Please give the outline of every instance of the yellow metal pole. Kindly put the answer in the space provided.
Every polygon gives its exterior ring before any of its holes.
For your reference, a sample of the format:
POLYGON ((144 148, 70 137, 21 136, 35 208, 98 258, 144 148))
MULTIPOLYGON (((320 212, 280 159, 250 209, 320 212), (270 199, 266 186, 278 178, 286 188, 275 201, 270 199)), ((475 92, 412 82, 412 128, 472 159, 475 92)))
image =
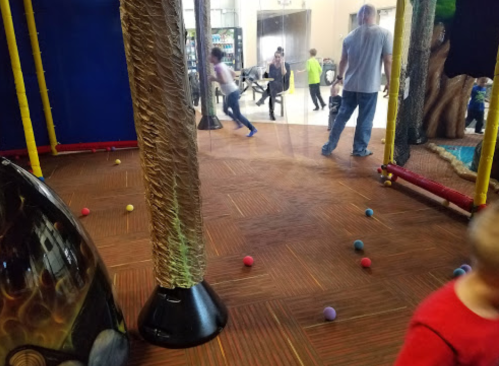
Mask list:
POLYGON ((30 37, 33 54, 41 96, 49 138, 52 154, 57 156, 57 151, 56 146, 58 145, 51 109, 43 66, 36 25, 33 8, 31 0, 24 0, 24 5, 30 37))
POLYGON ((496 144, 499 124, 499 51, 498 53, 495 74, 489 110, 486 127, 484 135, 482 149, 479 166, 477 174, 476 187, 474 202, 475 208, 486 204, 487 200, 487 195, 490 181, 490 177, 496 144))
POLYGON ((38 155, 36 143, 30 115, 29 107, 25 87, 21 65, 15 34, 14 26, 10 7, 9 0, 0 0, 0 8, 4 25, 9 52, 11 60, 11 64, 15 81, 16 89, 25 135, 26 142, 30 160, 34 175, 40 178, 43 177, 38 155))
MULTIPOLYGON (((396 17, 394 40, 393 57, 389 96, 387 122, 385 142, 385 147, 383 164, 386 165, 393 162, 395 138, 396 122, 397 115, 400 84, 400 79, 402 63, 402 53, 404 26, 404 20, 406 0, 397 0, 396 17)), ((387 176, 387 172, 385 170, 382 175, 387 176)))

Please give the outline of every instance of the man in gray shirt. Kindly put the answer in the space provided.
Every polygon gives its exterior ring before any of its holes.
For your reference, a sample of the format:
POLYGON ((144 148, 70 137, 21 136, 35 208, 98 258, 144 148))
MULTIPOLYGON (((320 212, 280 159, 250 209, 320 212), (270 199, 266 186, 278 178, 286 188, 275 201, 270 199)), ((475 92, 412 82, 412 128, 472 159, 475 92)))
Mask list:
POLYGON ((323 156, 329 156, 336 147, 346 124, 357 107, 359 107, 359 112, 353 146, 353 156, 368 156, 373 154, 367 148, 370 138, 381 81, 381 71, 383 63, 387 80, 386 92, 390 81, 392 58, 393 37, 389 31, 376 25, 377 12, 375 7, 371 5, 363 5, 358 14, 359 27, 354 30, 344 39, 342 57, 339 66, 337 79, 333 86, 344 83, 344 87, 342 104, 334 123, 328 141, 322 148, 323 156))

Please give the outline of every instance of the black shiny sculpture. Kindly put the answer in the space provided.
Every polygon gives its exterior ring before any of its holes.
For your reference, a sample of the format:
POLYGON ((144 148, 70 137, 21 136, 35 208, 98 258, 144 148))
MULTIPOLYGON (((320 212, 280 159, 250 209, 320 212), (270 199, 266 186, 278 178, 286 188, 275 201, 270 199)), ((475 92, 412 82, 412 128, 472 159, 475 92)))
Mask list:
POLYGON ((88 235, 63 202, 53 191, 35 177, 4 158, 0 158, 0 366, 123 366, 127 362, 129 345, 122 314, 116 303, 106 271, 88 235))

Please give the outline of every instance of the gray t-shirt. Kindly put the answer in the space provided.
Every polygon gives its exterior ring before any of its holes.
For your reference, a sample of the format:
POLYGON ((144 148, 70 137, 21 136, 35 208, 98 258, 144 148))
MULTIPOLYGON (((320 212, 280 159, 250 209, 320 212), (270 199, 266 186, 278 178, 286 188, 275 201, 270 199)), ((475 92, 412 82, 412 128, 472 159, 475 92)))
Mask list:
POLYGON ((381 81, 382 60, 383 56, 392 55, 393 43, 393 37, 389 31, 376 25, 363 25, 354 30, 344 39, 343 46, 343 55, 348 57, 348 66, 346 72, 344 83, 344 90, 352 92, 372 93, 379 92, 381 81))

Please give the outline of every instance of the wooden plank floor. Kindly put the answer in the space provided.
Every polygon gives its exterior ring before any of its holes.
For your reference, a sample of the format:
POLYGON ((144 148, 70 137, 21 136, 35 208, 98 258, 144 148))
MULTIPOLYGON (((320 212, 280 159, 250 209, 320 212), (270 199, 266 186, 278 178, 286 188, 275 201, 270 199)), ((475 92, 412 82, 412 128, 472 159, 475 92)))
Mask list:
POLYGON ((64 155, 57 157, 43 157, 42 163, 47 181, 63 198, 77 216, 83 207, 91 208, 92 214, 82 220, 96 244, 114 282, 133 339, 130 365, 215 366, 258 365, 308 366, 313 365, 391 365, 401 345, 407 323, 415 307, 421 299, 450 279, 453 269, 467 260, 468 250, 465 238, 467 219, 401 184, 389 189, 379 184, 376 170, 382 157, 381 130, 374 130, 372 147, 375 155, 368 158, 353 158, 349 156, 354 131, 347 129, 333 157, 324 158, 318 153, 328 134, 323 127, 257 124, 260 133, 248 140, 241 131, 232 131, 229 124, 224 130, 198 133, 204 216, 209 263, 206 278, 230 308, 230 322, 221 336, 208 344, 188 350, 166 350, 147 345, 138 339, 135 331, 137 314, 154 286, 148 239, 148 221, 143 194, 143 186, 137 150, 64 155), (366 246, 364 255, 373 259, 372 270, 363 270, 358 263, 363 255, 352 250, 354 239, 362 239, 366 246), (325 323, 321 313, 325 306, 334 306, 339 314, 336 322, 325 323), (255 257, 255 267, 245 269, 241 260, 246 254, 255 257), (375 216, 368 219, 363 213, 366 207, 374 208, 375 216), (127 203, 137 207, 131 215, 125 212, 127 203), (122 160, 121 166, 112 165, 117 158, 122 160))

